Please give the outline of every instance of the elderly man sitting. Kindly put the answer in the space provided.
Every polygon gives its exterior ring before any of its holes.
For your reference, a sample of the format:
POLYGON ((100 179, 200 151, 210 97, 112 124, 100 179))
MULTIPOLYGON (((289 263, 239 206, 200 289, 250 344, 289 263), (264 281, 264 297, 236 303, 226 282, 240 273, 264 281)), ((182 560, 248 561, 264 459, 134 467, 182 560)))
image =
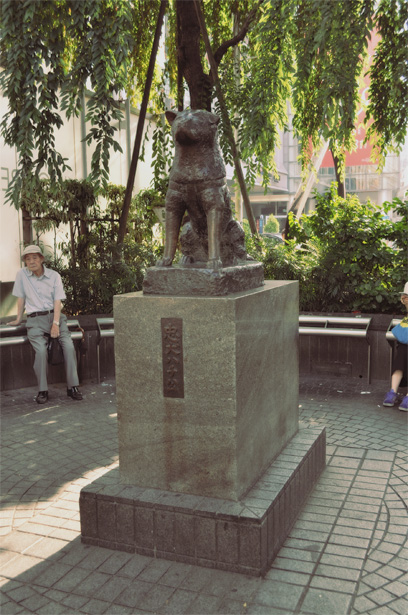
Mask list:
POLYGON ((48 369, 47 350, 47 334, 54 338, 58 337, 63 350, 67 382, 67 395, 75 400, 82 400, 82 395, 78 388, 79 382, 77 371, 75 349, 67 325, 67 317, 61 313, 62 301, 66 298, 60 274, 44 266, 44 256, 39 246, 31 245, 25 248, 22 256, 25 266, 17 272, 12 294, 18 298, 17 305, 17 318, 8 324, 17 325, 22 321, 25 308, 27 315, 27 332, 29 340, 35 352, 34 370, 37 378, 39 391, 36 400, 40 405, 48 402, 48 392, 47 373, 48 369))

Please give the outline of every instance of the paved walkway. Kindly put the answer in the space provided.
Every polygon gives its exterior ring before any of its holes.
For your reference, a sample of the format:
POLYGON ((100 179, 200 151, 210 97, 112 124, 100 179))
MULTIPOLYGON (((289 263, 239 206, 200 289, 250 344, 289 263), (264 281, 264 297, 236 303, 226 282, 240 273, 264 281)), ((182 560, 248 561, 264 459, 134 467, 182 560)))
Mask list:
POLYGON ((38 614, 119 614, 168 613, 194 615, 226 614, 313 615, 407 615, 408 550, 407 545, 408 513, 407 413, 381 407, 384 387, 365 385, 362 381, 320 380, 302 379, 300 394, 300 418, 303 426, 327 425, 327 467, 272 566, 264 578, 256 578, 84 545, 80 542, 78 499, 80 488, 118 465, 114 382, 84 385, 85 401, 75 402, 67 398, 63 386, 51 386, 49 404, 39 407, 33 400, 36 390, 26 389, 2 393, 2 456, 0 524, 0 555, 1 615, 33 613, 38 614))

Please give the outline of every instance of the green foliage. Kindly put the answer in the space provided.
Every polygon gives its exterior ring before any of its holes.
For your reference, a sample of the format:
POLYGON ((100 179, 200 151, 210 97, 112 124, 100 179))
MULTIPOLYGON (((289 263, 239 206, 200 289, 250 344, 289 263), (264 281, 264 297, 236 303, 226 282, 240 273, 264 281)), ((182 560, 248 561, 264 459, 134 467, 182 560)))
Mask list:
POLYGON ((11 146, 15 145, 19 154, 17 171, 7 191, 7 198, 12 199, 17 206, 21 190, 30 182, 34 190, 38 185, 38 173, 45 166, 53 183, 62 179, 62 174, 67 168, 66 161, 55 149, 55 141, 54 130, 60 128, 63 122, 62 118, 58 112, 58 90, 62 85, 64 77, 64 65, 63 60, 65 15, 61 14, 61 20, 56 19, 60 2, 45 2, 4 0, 2 4, 2 23, 3 33, 0 62, 3 69, 0 76, 0 86, 7 96, 9 108, 2 119, 1 128, 5 143, 11 146))
POLYGON ((278 279, 298 279, 300 286, 300 310, 320 311, 349 312, 355 310, 368 313, 394 313, 398 306, 398 293, 406 281, 408 241, 406 230, 408 219, 408 201, 403 202, 397 199, 380 207, 369 201, 361 203, 356 196, 347 196, 346 200, 337 196, 335 183, 325 195, 314 194, 317 201, 316 210, 310 214, 302 216, 299 223, 292 215, 290 229, 291 240, 286 245, 278 245, 268 251, 264 262, 266 277, 278 279), (398 222, 392 222, 385 214, 392 209, 398 214, 398 222))
POLYGON ((330 148, 343 165, 346 152, 355 148, 353 129, 356 122, 359 103, 359 78, 362 74, 367 53, 367 40, 373 25, 372 18, 375 8, 375 0, 350 0, 338 2, 328 2, 324 0, 314 0, 306 2, 298 3, 295 22, 295 28, 299 35, 295 39, 295 48, 297 69, 293 85, 293 99, 295 110, 293 125, 302 143, 302 159, 304 167, 310 159, 314 148, 318 148, 321 137, 330 141, 330 148))
POLYGON ((245 246, 247 254, 253 259, 260 262, 264 260, 267 252, 267 248, 265 240, 261 236, 252 234, 249 223, 247 219, 243 219, 242 224, 245 234, 245 246))
POLYGON ((49 181, 43 181, 43 190, 36 195, 31 195, 31 200, 25 203, 32 215, 37 215, 39 219, 36 223, 38 233, 68 222, 70 231, 65 240, 57 246, 59 255, 50 265, 62 275, 67 297, 63 307, 69 314, 112 313, 113 294, 140 290, 146 268, 153 265, 162 252, 162 247, 158 240, 154 238, 152 228, 157 222, 153 208, 164 204, 164 194, 152 189, 141 191, 132 199, 128 221, 127 231, 124 242, 122 259, 118 261, 116 257, 116 241, 119 223, 119 214, 121 210, 125 191, 123 186, 109 184, 103 192, 105 203, 103 208, 96 198, 93 186, 89 182, 70 180, 62 184, 57 200, 48 191, 49 181))
MULTIPOLYGON (((289 102, 294 110, 293 128, 302 145, 302 164, 305 169, 322 136, 329 140, 331 150, 344 166, 345 151, 354 148, 354 129, 360 104, 359 89, 367 58, 367 40, 375 23, 382 37, 371 70, 370 102, 365 120, 370 140, 376 139, 377 153, 383 153, 393 145, 398 148, 404 142, 408 123, 407 0, 233 0, 205 0, 202 4, 230 118, 236 130, 239 149, 247 170, 247 182, 250 186, 260 175, 265 186, 277 172, 273 156, 279 141, 279 129, 287 130, 289 102)), ((97 187, 108 183, 110 154, 121 149, 114 137, 121 114, 119 99, 123 90, 137 102, 143 90, 160 0, 42 0, 3 0, 2 4, 1 85, 10 106, 0 127, 6 143, 17 148, 18 168, 6 196, 18 207, 21 192, 38 191, 39 172, 46 170, 50 179, 49 190, 57 191, 67 166, 55 146, 55 133, 63 121, 58 111, 60 91, 62 108, 69 117, 80 112, 86 84, 90 83, 92 94, 86 116, 90 129, 85 140, 94 146, 90 179, 97 187)), ((195 48, 194 35, 184 49, 179 49, 181 16, 191 9, 190 2, 170 1, 167 13, 166 66, 156 70, 149 108, 155 113, 163 112, 165 97, 172 97, 182 106, 185 85, 177 72, 178 63, 193 59, 201 79, 189 80, 191 87, 203 90, 190 99, 204 100, 214 83, 209 71, 203 43, 195 48)), ((159 123, 153 140, 155 182, 162 181, 168 169, 169 139, 168 129, 159 123)), ((219 128, 222 151, 226 162, 233 160, 222 119, 219 128)), ((213 99, 213 108, 219 112, 219 102, 213 99)), ((192 70, 188 63, 184 78, 192 70)))
POLYGON ((287 102, 290 98, 295 66, 293 48, 295 3, 287 0, 264 1, 259 10, 259 17, 250 33, 248 44, 242 43, 241 75, 234 94, 231 99, 233 103, 232 113, 240 118, 238 133, 241 154, 248 165, 247 180, 249 184, 253 184, 256 176, 260 174, 266 187, 270 181, 269 174, 278 175, 273 156, 275 149, 280 146, 279 130, 287 127, 288 120, 287 111, 287 102))
POLYGON ((381 38, 376 50, 371 71, 371 80, 368 97, 369 101, 367 112, 368 127, 366 140, 374 140, 376 155, 381 155, 387 147, 391 150, 395 144, 402 145, 406 139, 408 124, 407 108, 408 94, 408 8, 406 0, 380 0, 376 16, 376 24, 381 38))
POLYGON ((279 231, 279 223, 275 216, 271 213, 268 217, 263 230, 268 233, 278 233, 279 231))
POLYGON ((130 39, 131 16, 128 0, 45 0, 41 2, 34 0, 4 0, 2 4, 3 34, 1 53, 1 87, 7 96, 9 108, 2 121, 1 128, 6 144, 16 146, 19 159, 17 171, 5 196, 18 207, 21 191, 38 190, 38 174, 45 168, 50 179, 49 190, 58 190, 57 184, 62 181, 63 172, 69 168, 55 148, 55 131, 63 124, 63 118, 59 112, 59 90, 61 94, 61 108, 70 117, 78 114, 82 106, 82 95, 89 80, 93 93, 88 105, 86 119, 92 126, 86 137, 87 143, 95 142, 90 179, 98 186, 100 182, 106 186, 109 176, 109 150, 122 151, 119 145, 114 139, 115 125, 122 116, 118 101, 113 97, 126 87, 130 39))

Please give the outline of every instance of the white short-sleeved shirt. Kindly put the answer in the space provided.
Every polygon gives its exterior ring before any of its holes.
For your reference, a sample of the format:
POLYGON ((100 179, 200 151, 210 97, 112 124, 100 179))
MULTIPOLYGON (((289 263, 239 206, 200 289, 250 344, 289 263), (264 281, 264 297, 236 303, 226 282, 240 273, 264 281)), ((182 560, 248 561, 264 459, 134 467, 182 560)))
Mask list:
POLYGON ((25 267, 18 271, 12 292, 13 296, 24 298, 26 313, 28 314, 39 311, 50 310, 54 308, 54 301, 67 299, 66 298, 60 274, 52 270, 47 268, 43 265, 44 273, 38 277, 25 267))

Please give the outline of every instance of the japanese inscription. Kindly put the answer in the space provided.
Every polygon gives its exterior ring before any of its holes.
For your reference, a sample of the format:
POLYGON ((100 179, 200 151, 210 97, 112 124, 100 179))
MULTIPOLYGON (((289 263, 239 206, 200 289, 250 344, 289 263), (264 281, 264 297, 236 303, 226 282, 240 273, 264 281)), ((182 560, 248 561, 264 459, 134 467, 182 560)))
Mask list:
POLYGON ((161 318, 162 345, 163 383, 163 393, 164 397, 177 398, 184 398, 184 378, 182 332, 182 318, 161 318))

